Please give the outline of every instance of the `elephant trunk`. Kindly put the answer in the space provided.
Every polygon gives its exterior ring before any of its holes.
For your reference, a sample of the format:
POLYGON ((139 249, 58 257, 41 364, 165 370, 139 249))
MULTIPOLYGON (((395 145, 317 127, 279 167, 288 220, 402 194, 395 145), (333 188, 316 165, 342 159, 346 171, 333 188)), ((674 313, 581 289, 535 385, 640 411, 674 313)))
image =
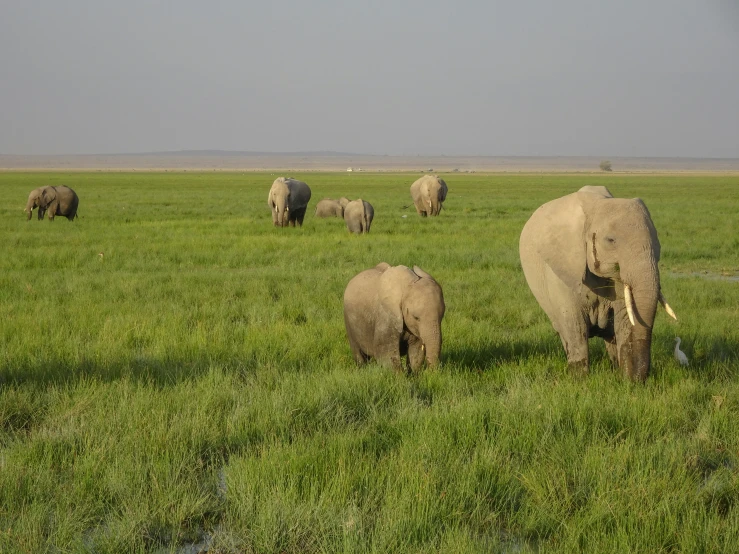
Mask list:
POLYGON ((646 379, 649 373, 650 367, 652 332, 660 290, 659 281, 659 271, 655 261, 649 259, 642 263, 643 267, 631 268, 627 270, 621 269, 621 278, 624 285, 624 307, 620 315, 620 322, 617 326, 617 340, 619 344, 619 358, 622 369, 631 378, 642 381, 646 379), (631 309, 627 309, 630 303, 631 309))
POLYGON ((431 196, 430 200, 431 206, 431 215, 435 216, 439 215, 440 209, 440 204, 438 196, 438 193, 433 193, 431 196))
POLYGON ((441 325, 439 321, 438 323, 425 326, 422 327, 420 331, 420 337, 423 343, 425 351, 425 357, 426 361, 429 366, 434 366, 438 364, 440 356, 442 342, 441 325))
POLYGON ((276 225, 280 227, 284 227, 287 222, 287 204, 286 199, 278 195, 274 200, 276 216, 276 225))

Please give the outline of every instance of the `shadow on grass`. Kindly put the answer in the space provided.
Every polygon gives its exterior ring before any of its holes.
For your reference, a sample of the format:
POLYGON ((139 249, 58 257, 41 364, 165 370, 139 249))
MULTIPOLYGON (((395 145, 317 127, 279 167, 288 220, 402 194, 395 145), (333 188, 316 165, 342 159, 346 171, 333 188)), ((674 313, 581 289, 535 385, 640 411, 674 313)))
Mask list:
POLYGON ((0 384, 29 384, 33 386, 63 385, 88 380, 111 382, 124 378, 151 386, 162 387, 172 386, 184 381, 198 377, 216 366, 237 374, 252 374, 262 363, 255 356, 224 359, 203 354, 192 357, 171 357, 137 356, 112 360, 36 358, 22 361, 4 360, 0 367, 0 384))
POLYGON ((445 363, 451 364, 470 370, 489 370, 498 365, 503 364, 519 363, 529 359, 551 358, 556 359, 561 358, 562 364, 567 363, 560 342, 556 336, 541 339, 529 340, 517 340, 506 342, 469 345, 456 344, 444 349, 442 357, 445 363))

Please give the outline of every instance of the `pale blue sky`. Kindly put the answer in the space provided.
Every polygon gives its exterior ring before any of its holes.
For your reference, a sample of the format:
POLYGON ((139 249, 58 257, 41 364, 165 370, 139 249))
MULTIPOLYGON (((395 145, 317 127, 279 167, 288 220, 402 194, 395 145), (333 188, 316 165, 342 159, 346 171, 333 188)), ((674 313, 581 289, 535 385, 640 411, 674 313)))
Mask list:
POLYGON ((376 154, 664 156, 739 157, 739 2, 735 0, 623 0, 437 1, 381 0, 373 2, 285 0, 281 2, 210 1, 0 0, 0 154, 112 153, 204 149, 267 151, 341 151, 376 154))

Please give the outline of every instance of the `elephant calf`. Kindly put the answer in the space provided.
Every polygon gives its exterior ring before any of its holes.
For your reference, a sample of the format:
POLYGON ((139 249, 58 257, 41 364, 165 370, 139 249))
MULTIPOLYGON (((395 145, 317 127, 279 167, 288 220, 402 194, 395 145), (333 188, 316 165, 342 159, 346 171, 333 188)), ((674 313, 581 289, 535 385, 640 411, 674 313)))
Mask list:
POLYGON ((38 207, 38 220, 43 220, 45 214, 48 212, 49 220, 53 221, 56 215, 66 216, 69 221, 73 221, 77 216, 77 212, 79 200, 75 191, 68 187, 64 186, 44 186, 33 190, 29 195, 27 204, 24 210, 27 214, 27 220, 31 219, 33 210, 38 207))
POLYGON ((418 214, 423 217, 430 216, 438 216, 440 212, 447 195, 448 189, 444 180, 434 175, 425 175, 412 184, 410 188, 411 195, 418 214))
POLYGON ((311 197, 311 190, 305 182, 290 178, 279 177, 273 183, 268 195, 268 204, 272 213, 273 225, 281 227, 289 226, 293 227, 297 224, 302 226, 308 203, 311 197))
POLYGON ((325 198, 318 202, 315 212, 315 216, 321 218, 336 217, 343 218, 345 205, 341 205, 340 201, 328 198, 325 198))
POLYGON ((374 210, 371 204, 361 199, 357 199, 348 203, 344 210, 343 216, 349 231, 356 234, 369 233, 374 216, 374 210))
POLYGON ((372 357, 383 363, 389 363, 397 370, 402 370, 401 357, 407 355, 407 366, 414 371, 420 368, 425 360, 431 367, 438 363, 441 351, 442 339, 441 324, 445 311, 445 304, 441 287, 430 275, 416 266, 412 269, 401 265, 393 267, 384 262, 357 275, 347 285, 344 296, 344 318, 348 339, 356 362, 363 365, 372 357))

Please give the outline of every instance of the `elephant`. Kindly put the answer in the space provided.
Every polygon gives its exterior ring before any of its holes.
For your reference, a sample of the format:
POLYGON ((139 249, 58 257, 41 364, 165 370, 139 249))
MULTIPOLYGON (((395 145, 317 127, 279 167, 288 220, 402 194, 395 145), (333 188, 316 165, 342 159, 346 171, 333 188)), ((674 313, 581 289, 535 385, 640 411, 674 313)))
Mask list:
POLYGON ((279 177, 273 183, 268 195, 268 204, 272 213, 273 225, 281 227, 289 226, 294 227, 296 223, 301 226, 303 222, 308 203, 311 196, 311 191, 306 183, 292 178, 279 177))
POLYGON ((658 301, 669 315, 677 319, 661 290, 659 269, 660 243, 648 209, 641 199, 614 198, 605 187, 584 187, 579 191, 551 201, 538 208, 526 223, 520 235, 519 252, 525 278, 536 299, 549 318, 564 347, 569 367, 576 373, 587 373, 589 369, 588 338, 601 336, 613 364, 632 380, 644 381, 649 374, 652 333, 658 301))
POLYGON ((435 175, 425 175, 413 183, 410 188, 411 195, 418 214, 423 217, 430 216, 438 216, 441 210, 442 205, 446 198, 448 189, 444 180, 435 175))
POLYGON ((79 199, 75 191, 68 187, 64 186, 44 186, 33 190, 29 195, 27 204, 24 210, 27 214, 27 220, 31 220, 33 209, 38 208, 38 220, 43 220, 44 216, 48 211, 48 219, 52 222, 57 214, 66 217, 69 221, 73 221, 77 216, 77 212, 79 199))
POLYGON ((369 233, 374 216, 374 210, 371 204, 361 199, 357 199, 348 203, 344 211, 344 218, 348 230, 353 233, 358 234, 369 233))
POLYGON ((345 197, 341 197, 338 201, 342 208, 346 208, 346 206, 350 201, 351 200, 345 197))
POLYGON ((337 200, 326 198, 318 202, 315 212, 315 216, 320 218, 335 217, 343 218, 344 212, 344 206, 337 200))
POLYGON ((355 361, 361 365, 373 358, 398 370, 402 370, 401 357, 407 355, 406 366, 413 371, 420 369, 425 362, 430 366, 437 365, 441 354, 442 338, 441 324, 446 309, 441 286, 427 273, 416 266, 411 269, 402 265, 392 267, 384 262, 371 269, 363 271, 350 280, 344 294, 344 319, 348 339, 355 361))

